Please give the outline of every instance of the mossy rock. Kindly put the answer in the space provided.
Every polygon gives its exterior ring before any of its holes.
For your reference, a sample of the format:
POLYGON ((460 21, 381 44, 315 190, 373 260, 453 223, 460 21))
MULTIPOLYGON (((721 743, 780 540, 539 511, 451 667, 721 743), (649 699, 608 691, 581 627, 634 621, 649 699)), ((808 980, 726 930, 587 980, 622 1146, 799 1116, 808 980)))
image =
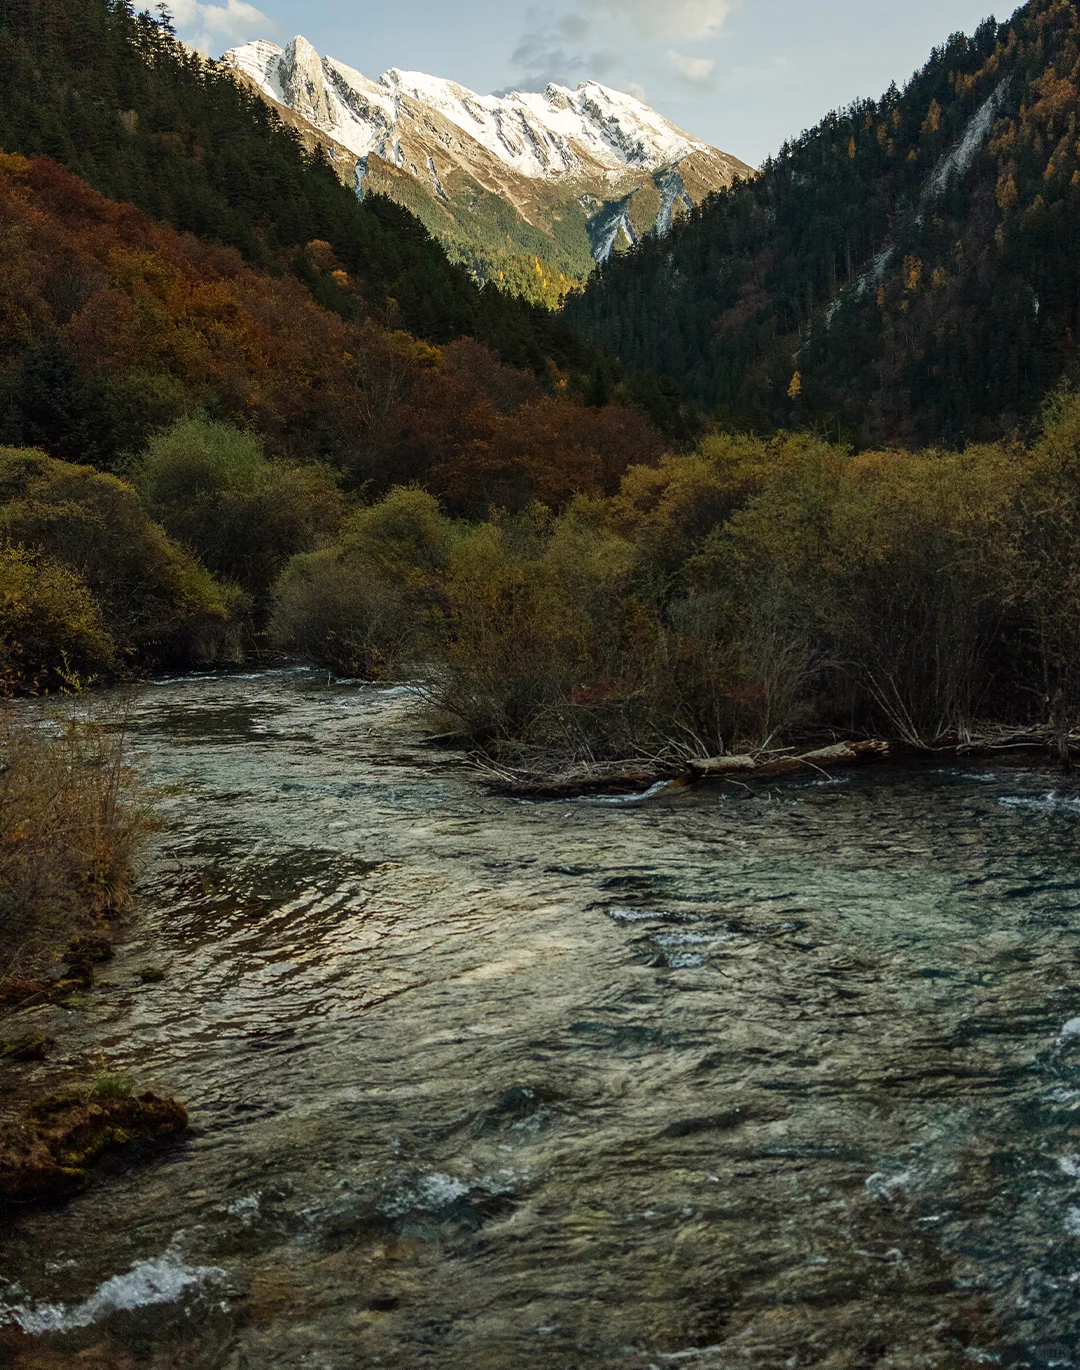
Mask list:
POLYGON ((68 949, 68 956, 72 964, 101 964, 113 960, 114 952, 111 942, 106 936, 86 934, 76 939, 68 949))
POLYGON ((177 1101, 146 1093, 134 1098, 104 1098, 67 1093, 46 1099, 28 1109, 19 1123, 0 1128, 0 1204, 62 1199, 86 1185, 89 1167, 108 1153, 158 1145, 180 1134, 187 1126, 186 1110, 177 1101))
POLYGON ((34 1003, 41 1004, 60 1003, 86 989, 92 981, 92 971, 89 981, 85 976, 83 967, 75 974, 65 973, 62 978, 50 980, 40 979, 10 979, 0 984, 0 1006, 10 1006, 34 1003))
POLYGON ((89 989, 94 984, 94 964, 91 960, 73 957, 64 969, 61 982, 83 989, 89 989))
POLYGON ((0 1044, 0 1060, 11 1063, 34 1062, 44 1060, 50 1048, 55 1044, 53 1040, 39 1033, 30 1033, 13 1041, 0 1044))
POLYGON ((11 978, 0 984, 0 1005, 5 1006, 17 1005, 36 999, 44 1001, 50 990, 50 983, 42 980, 25 978, 11 978))

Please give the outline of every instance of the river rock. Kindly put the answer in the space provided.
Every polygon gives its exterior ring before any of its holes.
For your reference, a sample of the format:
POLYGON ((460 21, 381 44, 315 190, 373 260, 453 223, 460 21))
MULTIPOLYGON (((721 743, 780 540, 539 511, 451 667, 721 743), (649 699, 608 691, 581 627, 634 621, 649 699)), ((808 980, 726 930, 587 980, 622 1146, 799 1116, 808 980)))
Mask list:
POLYGON ((83 1187, 88 1177, 88 1168, 106 1153, 161 1142, 179 1134, 187 1127, 187 1113, 180 1103, 148 1093, 134 1098, 103 1098, 69 1095, 53 1097, 29 1108, 19 1122, 0 1127, 0 1204, 62 1198, 83 1187))

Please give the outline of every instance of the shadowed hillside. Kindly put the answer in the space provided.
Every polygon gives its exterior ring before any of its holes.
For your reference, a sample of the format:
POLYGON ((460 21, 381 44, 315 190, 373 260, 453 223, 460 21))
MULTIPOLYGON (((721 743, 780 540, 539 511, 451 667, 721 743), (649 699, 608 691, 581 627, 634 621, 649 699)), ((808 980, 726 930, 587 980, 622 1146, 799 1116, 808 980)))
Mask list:
POLYGON ((784 147, 759 178, 716 197, 662 243, 652 239, 604 268, 567 310, 569 318, 629 367, 664 371, 724 418, 742 427, 817 426, 861 442, 938 442, 953 445, 1006 433, 1031 417, 1048 391, 1063 378, 1074 378, 1080 279, 1080 146, 1077 141, 1080 23, 1075 6, 1058 0, 1033 0, 1004 25, 986 21, 972 38, 954 36, 905 87, 833 114, 784 147))

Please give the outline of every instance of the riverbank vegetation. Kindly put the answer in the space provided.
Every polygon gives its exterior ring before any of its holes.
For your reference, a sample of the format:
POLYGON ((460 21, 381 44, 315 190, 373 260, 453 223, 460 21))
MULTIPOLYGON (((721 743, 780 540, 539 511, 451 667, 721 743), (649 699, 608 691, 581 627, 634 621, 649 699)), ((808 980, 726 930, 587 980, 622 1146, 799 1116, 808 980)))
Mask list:
POLYGON ((134 668, 218 659, 234 653, 233 631, 247 605, 241 587, 219 584, 194 555, 155 523, 132 486, 113 475, 53 459, 38 450, 0 448, 0 663, 0 679, 31 692, 110 678, 134 668))
POLYGON ((92 978, 91 964, 109 954, 103 931, 109 919, 122 910, 130 894, 135 852, 147 825, 145 816, 132 796, 130 775, 124 763, 121 735, 76 719, 28 718, 10 705, 0 706, 0 1003, 15 1003, 71 993, 92 978), (55 968, 66 962, 69 968, 56 979, 55 968))
POLYGON ((0 525, 8 574, 0 591, 0 638, 9 685, 55 688, 98 672, 103 679, 150 668, 285 654, 318 662, 343 675, 414 680, 462 734, 505 758, 534 755, 592 764, 631 758, 688 760, 837 735, 883 736, 916 747, 960 746, 989 731, 1023 733, 1067 757, 1080 725, 1080 400, 1064 391, 1047 407, 1041 431, 1027 444, 988 444, 958 452, 886 450, 858 453, 809 435, 711 435, 691 453, 650 456, 613 475, 584 443, 578 474, 545 485, 541 454, 513 453, 518 483, 499 480, 477 445, 474 494, 467 500, 414 483, 387 490, 344 488, 331 467, 270 459, 251 432, 199 418, 183 419, 154 435, 121 478, 18 449, 0 453, 0 525))
POLYGON ((708 438, 696 452, 629 469, 615 495, 581 495, 556 511, 538 504, 478 521, 453 520, 420 489, 399 490, 353 517, 338 543, 292 560, 278 582, 272 630, 278 643, 349 673, 409 675, 470 735, 505 755, 536 752, 567 759, 715 755, 829 731, 893 737, 918 748, 964 743, 988 726, 1033 730, 1066 755, 1080 710, 1080 399, 1062 395, 1048 408, 1044 430, 1029 446, 989 445, 961 452, 859 452, 806 436, 708 438))
MULTIPOLYGON (((131 206, 109 201, 53 162, 0 154, 0 237, 6 271, 0 275, 0 443, 0 588, 0 667, 7 685, 31 692, 158 667, 235 659, 260 651, 274 580, 289 559, 335 539, 349 506, 372 500, 399 483, 422 482, 454 517, 482 517, 491 505, 520 510, 537 500, 558 509, 579 493, 612 494, 630 464, 657 460, 664 441, 642 408, 613 399, 606 379, 576 395, 571 378, 552 363, 541 374, 507 367, 490 348, 463 336, 439 348, 360 311, 350 318, 324 308, 297 279, 253 270, 238 253, 154 223, 131 206)), ((312 241, 304 250, 310 270, 347 292, 354 286, 328 242, 312 241)))

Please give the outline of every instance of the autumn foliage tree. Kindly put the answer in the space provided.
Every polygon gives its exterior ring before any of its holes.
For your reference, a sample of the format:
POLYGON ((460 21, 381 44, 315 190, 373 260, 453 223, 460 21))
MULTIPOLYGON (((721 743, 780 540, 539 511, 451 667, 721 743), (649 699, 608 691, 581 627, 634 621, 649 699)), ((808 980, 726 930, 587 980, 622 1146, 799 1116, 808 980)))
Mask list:
MULTIPOLYGON (((426 483, 460 512, 483 513, 493 502, 519 506, 537 496, 559 505, 577 490, 610 490, 627 464, 657 456, 661 442, 645 415, 633 406, 586 407, 558 391, 546 392, 532 373, 505 367, 488 348, 465 338, 440 348, 368 319, 349 321, 317 304, 299 280, 252 271, 236 252, 157 225, 133 208, 105 199, 54 163, 0 155, 0 245, 6 268, 0 280, 0 432, 10 443, 37 442, 55 456, 114 468, 145 445, 152 432, 197 415, 258 434, 269 457, 297 464, 326 462, 340 472, 347 489, 379 491, 412 479, 426 483)), ((328 245, 312 244, 313 261, 323 260, 328 245)))

